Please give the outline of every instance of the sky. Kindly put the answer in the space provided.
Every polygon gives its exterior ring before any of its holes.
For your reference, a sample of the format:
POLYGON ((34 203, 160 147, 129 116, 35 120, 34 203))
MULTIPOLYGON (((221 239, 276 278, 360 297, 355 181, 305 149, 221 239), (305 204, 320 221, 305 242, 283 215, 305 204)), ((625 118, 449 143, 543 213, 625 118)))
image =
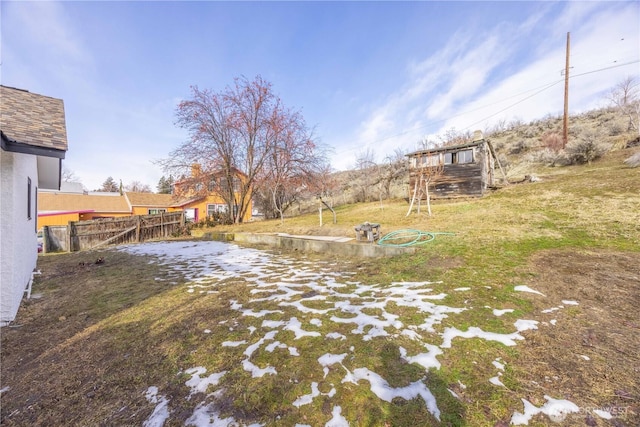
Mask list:
POLYGON ((424 140, 436 140, 452 129, 461 132, 490 129, 498 123, 524 122, 564 113, 564 76, 567 36, 570 32, 569 106, 571 115, 608 105, 607 95, 623 78, 640 76, 640 2, 543 2, 377 1, 331 2, 327 1, 243 2, 202 1, 24 2, 1 1, 0 6, 0 83, 64 100, 69 149, 62 164, 89 190, 98 189, 109 176, 125 185, 135 181, 148 185, 155 191, 161 176, 169 174, 157 164, 189 138, 187 133, 175 125, 177 103, 190 97, 192 86, 221 92, 238 77, 266 79, 287 107, 300 112, 319 143, 328 148, 334 170, 350 169, 367 150, 380 162, 397 151, 414 152, 424 140))

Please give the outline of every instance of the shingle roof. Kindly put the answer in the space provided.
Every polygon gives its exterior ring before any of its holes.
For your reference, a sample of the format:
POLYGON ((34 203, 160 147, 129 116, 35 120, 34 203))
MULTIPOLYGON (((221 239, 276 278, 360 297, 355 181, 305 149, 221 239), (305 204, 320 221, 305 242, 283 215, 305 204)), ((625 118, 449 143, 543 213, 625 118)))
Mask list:
POLYGON ((72 193, 46 192, 38 191, 38 211, 42 213, 47 212, 77 211, 80 210, 92 210, 96 212, 113 213, 130 213, 131 209, 129 206, 125 197, 118 194, 116 195, 107 194, 103 195, 92 195, 72 193))
POLYGON ((168 194, 143 193, 135 192, 126 192, 126 196, 129 200, 132 206, 160 207, 167 207, 172 206, 176 203, 172 195, 168 194))
POLYGON ((66 151, 67 147, 67 136, 65 118, 64 105, 62 100, 37 94, 22 90, 0 85, 0 129, 5 136, 11 140, 28 145, 66 151))

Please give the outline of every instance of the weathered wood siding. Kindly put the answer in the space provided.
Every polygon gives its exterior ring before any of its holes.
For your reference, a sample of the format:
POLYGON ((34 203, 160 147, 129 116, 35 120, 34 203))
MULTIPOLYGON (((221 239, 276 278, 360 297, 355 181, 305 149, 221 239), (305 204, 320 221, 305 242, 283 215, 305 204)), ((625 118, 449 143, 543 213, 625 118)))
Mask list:
POLYGON ((435 181, 430 190, 434 198, 448 198, 458 196, 482 196, 483 192, 482 178, 483 168, 480 164, 463 164, 461 165, 446 165, 442 175, 435 181))
POLYGON ((114 218, 106 218, 87 221, 69 222, 68 227, 68 248, 71 252, 89 249, 110 244, 120 244, 144 241, 169 237, 180 229, 185 223, 184 211, 178 211, 151 215, 145 215, 114 218))

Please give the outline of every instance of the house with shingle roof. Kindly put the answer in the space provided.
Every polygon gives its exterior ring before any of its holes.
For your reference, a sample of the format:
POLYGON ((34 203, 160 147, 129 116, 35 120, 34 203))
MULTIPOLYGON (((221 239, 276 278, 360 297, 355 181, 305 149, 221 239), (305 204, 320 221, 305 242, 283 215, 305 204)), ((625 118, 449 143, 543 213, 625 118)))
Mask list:
MULTIPOLYGON (((188 219, 195 222, 220 212, 226 212, 227 206, 225 202, 216 191, 208 189, 200 192, 182 191, 180 195, 132 192, 121 193, 66 191, 42 191, 38 193, 38 230, 45 226, 61 226, 66 225, 71 221, 85 221, 103 218, 110 218, 135 215, 149 215, 184 210, 188 219)), ((176 186, 183 186, 187 183, 193 185, 193 181, 183 181, 176 186)), ((243 221, 247 221, 252 217, 249 210, 243 221)))
POLYGON ((64 105, 63 100, 0 85, 0 277, 0 325, 5 325, 14 320, 25 292, 29 291, 37 261, 37 195, 39 188, 56 190, 60 188, 62 163, 68 148, 64 105))
POLYGON ((137 215, 147 215, 173 211, 181 209, 178 203, 173 199, 172 195, 164 194, 129 192, 122 193, 94 192, 41 191, 38 195, 38 229, 47 226, 66 225, 71 221, 85 221, 103 218, 110 218, 137 215))
POLYGON ((169 194, 144 193, 136 192, 125 192, 125 195, 131 207, 133 215, 146 215, 179 210, 179 204, 175 199, 173 195, 169 194))
POLYGON ((38 195, 38 231, 44 226, 61 225, 67 225, 69 221, 81 221, 102 218, 109 218, 127 216, 131 216, 131 207, 126 198, 119 193, 101 192, 84 193, 57 191, 40 191, 38 195))

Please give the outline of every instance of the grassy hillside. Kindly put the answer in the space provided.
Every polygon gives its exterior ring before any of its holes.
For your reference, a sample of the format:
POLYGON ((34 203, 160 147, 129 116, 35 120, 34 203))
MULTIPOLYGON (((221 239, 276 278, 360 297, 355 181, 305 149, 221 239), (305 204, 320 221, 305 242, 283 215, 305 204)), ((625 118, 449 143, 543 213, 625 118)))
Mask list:
MULTIPOLYGON (((612 152, 626 148, 639 134, 629 126, 629 118, 614 108, 603 108, 570 117, 568 132, 569 141, 567 147, 562 148, 563 121, 561 116, 549 116, 527 123, 517 120, 507 123, 499 123, 494 128, 484 130, 484 137, 491 141, 508 179, 513 182, 522 180, 526 175, 554 173, 548 170, 549 166, 563 166, 585 162, 584 154, 597 157, 605 153, 612 152)), ((359 170, 342 171, 335 174, 336 189, 328 198, 336 205, 390 198, 408 198, 408 174, 406 170, 406 158, 395 153, 393 161, 377 159, 377 166, 359 170)), ((453 145, 470 141, 471 133, 458 132, 453 129, 433 144, 453 145)), ((300 211, 311 212, 317 209, 312 198, 299 201, 289 212, 290 216, 296 216, 300 211)), ((502 180, 501 172, 496 167, 496 178, 502 180)))
MULTIPOLYGON (((533 170, 539 178, 538 182, 517 184, 504 187, 481 199, 443 200, 433 202, 432 216, 427 216, 424 206, 420 215, 415 210, 407 217, 408 205, 405 200, 389 200, 340 206, 336 208, 337 224, 333 224, 333 215, 324 208, 321 228, 317 205, 314 213, 285 219, 284 224, 277 220, 260 221, 236 226, 217 226, 214 231, 276 232, 344 236, 354 236, 353 227, 365 221, 381 223, 383 233, 405 228, 456 233, 456 238, 434 243, 440 252, 453 245, 500 245, 517 242, 534 241, 549 247, 560 247, 576 245, 582 247, 607 247, 626 250, 636 247, 633 237, 640 231, 640 170, 627 167, 622 161, 640 149, 636 147, 612 152, 590 165, 577 165, 562 167, 537 166, 533 170)), ((192 232, 198 236, 204 231, 196 229, 192 232)))

